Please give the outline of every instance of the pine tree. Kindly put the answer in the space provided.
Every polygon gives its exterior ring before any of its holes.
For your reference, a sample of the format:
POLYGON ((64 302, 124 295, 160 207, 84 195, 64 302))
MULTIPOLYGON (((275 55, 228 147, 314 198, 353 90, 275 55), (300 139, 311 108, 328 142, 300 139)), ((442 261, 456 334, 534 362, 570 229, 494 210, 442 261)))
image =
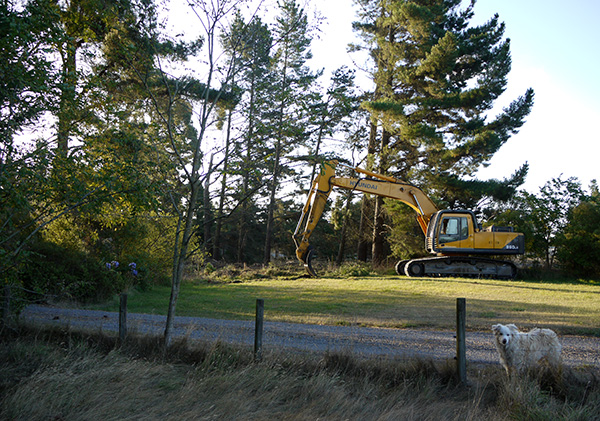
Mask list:
POLYGON ((271 177, 269 188, 266 234, 263 260, 266 265, 270 260, 274 229, 274 214, 277 204, 276 194, 280 187, 282 179, 290 170, 283 161, 283 156, 292 149, 302 145, 308 139, 306 134, 308 102, 311 98, 310 89, 319 74, 313 74, 306 65, 307 60, 313 57, 309 49, 311 41, 307 16, 305 11, 293 0, 284 0, 279 4, 280 14, 276 19, 276 24, 273 30, 276 50, 273 59, 272 69, 274 77, 273 108, 267 118, 271 133, 270 160, 272 164, 271 177))
POLYGON ((504 27, 497 15, 481 26, 468 27, 469 20, 472 16, 472 5, 463 11, 459 0, 440 1, 403 1, 383 2, 384 15, 376 23, 389 28, 388 36, 377 38, 380 55, 386 59, 385 77, 392 80, 385 85, 382 96, 365 105, 395 137, 390 147, 395 153, 396 172, 409 175, 425 168, 435 176, 440 174, 473 175, 478 168, 489 161, 493 155, 522 125, 532 106, 534 92, 530 89, 490 122, 486 120, 495 100, 505 91, 511 65, 509 40, 503 39, 504 27), (404 158, 412 152, 416 158, 408 162, 417 165, 407 169, 404 158))
POLYGON ((234 202, 240 204, 235 219, 237 226, 237 242, 234 255, 237 262, 248 262, 248 237, 251 224, 256 223, 256 212, 252 211, 258 190, 264 185, 262 178, 257 175, 263 171, 261 164, 264 160, 267 136, 263 128, 263 115, 272 103, 269 97, 273 90, 270 76, 271 60, 270 52, 273 42, 271 32, 257 15, 246 24, 239 13, 232 23, 230 31, 224 38, 224 45, 232 58, 236 60, 236 68, 235 77, 236 85, 242 92, 240 103, 235 107, 239 117, 238 126, 240 140, 235 146, 235 153, 231 160, 231 172, 239 176, 233 196, 234 202))
MULTIPOLYGON (((310 125, 309 129, 313 140, 312 156, 318 157, 321 152, 321 148, 325 137, 332 137, 334 133, 348 131, 351 124, 348 119, 356 118, 359 110, 361 99, 357 93, 355 82, 355 71, 343 66, 334 71, 331 76, 329 85, 323 94, 319 92, 315 93, 315 99, 310 108, 311 112, 309 117, 310 125)), ((314 179, 317 163, 315 160, 313 167, 310 180, 314 179)))
MULTIPOLYGON (((462 9, 460 0, 392 0, 362 1, 364 7, 363 21, 356 26, 369 44, 375 66, 373 77, 376 87, 374 98, 363 105, 371 112, 373 121, 380 125, 382 131, 378 154, 380 170, 414 182, 429 190, 431 194, 444 199, 457 180, 474 175, 522 125, 533 104, 533 91, 529 89, 494 118, 489 115, 495 101, 505 90, 511 65, 509 40, 504 39, 504 26, 497 15, 481 26, 469 26, 474 2, 462 9)), ((374 239, 382 237, 375 226, 374 239)), ((512 181, 517 181, 522 174, 516 174, 512 181)))

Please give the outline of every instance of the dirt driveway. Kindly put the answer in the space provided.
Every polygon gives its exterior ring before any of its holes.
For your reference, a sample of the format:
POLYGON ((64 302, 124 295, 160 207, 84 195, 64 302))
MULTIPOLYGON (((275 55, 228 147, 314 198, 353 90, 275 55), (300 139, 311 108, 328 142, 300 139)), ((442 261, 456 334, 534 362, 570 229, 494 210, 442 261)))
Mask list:
MULTIPOLYGON (((341 351, 369 357, 416 357, 428 359, 453 359, 456 354, 455 331, 442 331, 313 325, 264 321, 263 349, 265 353, 282 349, 319 353, 341 351)), ((21 320, 37 324, 68 326, 75 329, 118 332, 118 313, 99 311, 60 308, 36 305, 30 305, 21 314, 21 320)), ((223 342, 253 347, 254 342, 254 322, 190 317, 176 317, 176 336, 187 336, 192 340, 213 341, 219 340, 223 342)), ((563 362, 570 366, 593 366, 600 369, 600 338, 573 336, 560 336, 563 347, 563 362)), ((490 364, 499 364, 491 332, 466 332, 467 363, 490 364)), ((130 332, 158 335, 163 334, 166 316, 129 313, 127 317, 127 325, 130 332)))

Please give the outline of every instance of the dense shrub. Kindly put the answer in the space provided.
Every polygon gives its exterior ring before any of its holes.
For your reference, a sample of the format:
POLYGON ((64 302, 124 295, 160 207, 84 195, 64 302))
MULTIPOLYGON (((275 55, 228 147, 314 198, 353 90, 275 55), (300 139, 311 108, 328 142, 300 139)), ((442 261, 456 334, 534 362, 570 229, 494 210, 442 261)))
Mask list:
POLYGON ((55 296, 64 299, 71 299, 79 301, 88 301, 104 299, 124 289, 130 281, 117 271, 109 270, 105 263, 80 251, 64 248, 49 242, 39 242, 33 246, 27 258, 19 269, 21 282, 24 288, 33 292, 55 296))

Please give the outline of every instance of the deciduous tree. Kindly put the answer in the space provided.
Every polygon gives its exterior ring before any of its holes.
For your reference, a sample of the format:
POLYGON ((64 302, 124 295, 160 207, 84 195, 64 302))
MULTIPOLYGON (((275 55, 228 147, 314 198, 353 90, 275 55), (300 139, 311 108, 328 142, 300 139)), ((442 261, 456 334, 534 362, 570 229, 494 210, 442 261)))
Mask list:
POLYGON ((570 275, 589 276, 596 278, 600 277, 600 196, 595 181, 592 185, 592 194, 583 198, 581 202, 570 210, 567 217, 567 223, 557 239, 557 257, 563 270, 570 275))

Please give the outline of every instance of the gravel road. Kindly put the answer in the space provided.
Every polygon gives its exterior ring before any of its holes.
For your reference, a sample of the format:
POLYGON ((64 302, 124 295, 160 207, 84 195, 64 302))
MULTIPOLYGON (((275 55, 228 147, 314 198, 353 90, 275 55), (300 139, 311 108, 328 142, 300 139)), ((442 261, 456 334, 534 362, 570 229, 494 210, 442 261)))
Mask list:
MULTIPOLYGON (((455 331, 442 331, 311 325, 264 321, 263 351, 286 349, 307 352, 346 351, 360 356, 393 357, 407 358, 414 357, 439 360, 453 359, 456 354, 455 331)), ((36 324, 68 326, 73 329, 118 332, 118 313, 112 312, 60 308, 36 305, 30 305, 21 314, 21 319, 36 324)), ((191 317, 176 317, 176 336, 187 336, 192 339, 207 341, 221 341, 232 344, 254 346, 254 322, 225 320, 191 317)), ((600 369, 600 338, 573 336, 561 336, 563 362, 570 366, 593 366, 600 369)), ((491 332, 466 332, 466 355, 468 363, 487 364, 500 364, 493 342, 493 337, 491 332)), ((138 333, 159 335, 163 333, 166 316, 127 313, 127 329, 138 333)))

